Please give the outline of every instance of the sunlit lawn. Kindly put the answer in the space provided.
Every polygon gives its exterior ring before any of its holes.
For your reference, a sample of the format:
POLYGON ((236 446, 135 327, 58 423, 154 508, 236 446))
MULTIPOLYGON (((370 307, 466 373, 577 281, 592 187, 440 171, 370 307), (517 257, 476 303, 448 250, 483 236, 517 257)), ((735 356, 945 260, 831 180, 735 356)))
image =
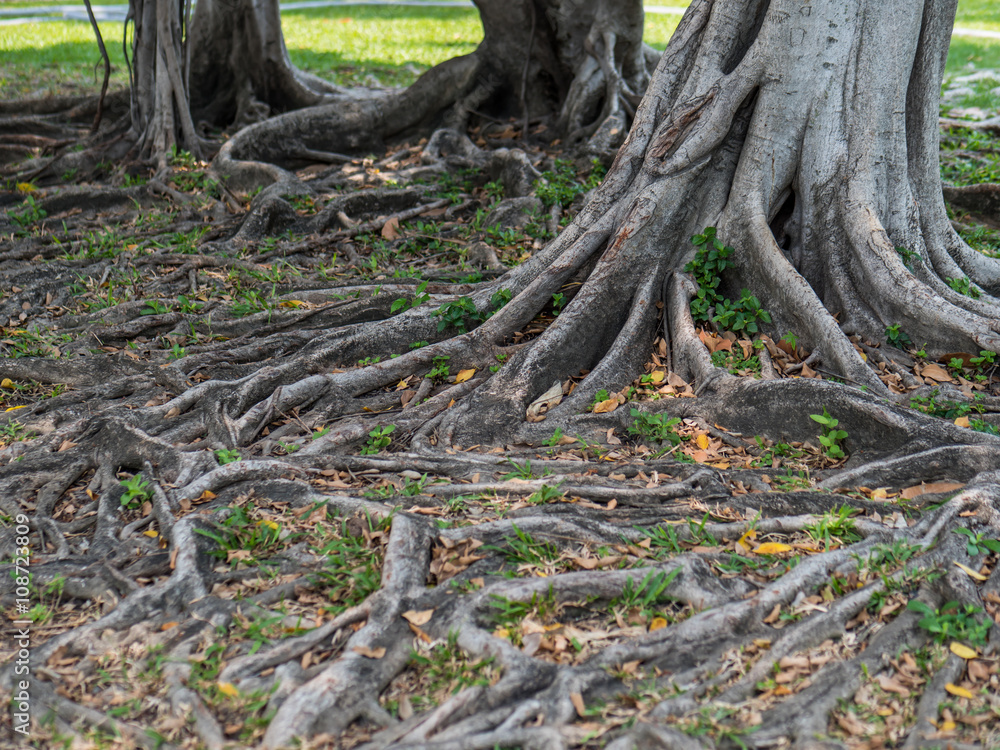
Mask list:
MULTIPOLYGON (((290 55, 298 66, 341 84, 405 85, 427 68, 445 59, 474 50, 483 32, 475 9, 401 6, 340 6, 283 13, 283 26, 290 55)), ((82 93, 96 90, 100 80, 97 73, 99 58, 89 25, 82 22, 51 22, 0 26, 0 98, 82 93)), ((1000 69, 1000 41, 956 36, 949 57, 949 72, 959 71, 968 65, 1000 69)), ((1000 11, 995 0, 961 0, 957 25, 1000 30, 1000 11)), ((662 50, 679 21, 680 15, 649 13, 646 18, 645 39, 662 50)), ((114 68, 113 84, 124 85, 127 79, 121 45, 121 23, 101 23, 114 68)), ((647 5, 686 5, 687 1, 647 0, 647 5)), ((1 7, 10 7, 16 3, 4 2, 1 7)))

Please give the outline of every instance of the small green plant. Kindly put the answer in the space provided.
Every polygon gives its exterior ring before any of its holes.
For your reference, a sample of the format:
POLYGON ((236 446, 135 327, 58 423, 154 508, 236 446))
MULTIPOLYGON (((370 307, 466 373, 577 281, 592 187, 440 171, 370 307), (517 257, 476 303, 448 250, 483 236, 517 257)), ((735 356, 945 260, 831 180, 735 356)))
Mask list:
POLYGON ((861 535, 855 530, 855 523, 852 517, 854 509, 846 505, 839 509, 825 514, 815 523, 804 528, 807 534, 815 540, 824 544, 826 550, 829 550, 833 543, 842 544, 860 541, 861 535))
POLYGON ((33 196, 27 195, 23 204, 20 212, 11 212, 9 216, 13 223, 20 227, 20 233, 24 233, 31 225, 40 221, 46 217, 47 213, 37 205, 33 196))
POLYGON ((392 440, 391 435, 397 427, 391 424, 389 425, 379 426, 369 432, 369 436, 365 445, 361 450, 361 455, 371 455, 376 454, 388 448, 392 440))
POLYGON ((442 381, 447 379, 450 374, 449 361, 449 357, 445 355, 440 355, 433 358, 432 366, 426 376, 431 379, 437 381, 442 381))
POLYGON ((901 324, 896 323, 886 327, 885 332, 886 338, 890 346, 901 349, 909 349, 913 347, 912 341, 908 335, 901 330, 901 324))
POLYGON ((468 297, 461 297, 456 300, 446 303, 432 313, 439 318, 437 327, 439 331, 443 331, 449 327, 453 327, 461 333, 466 333, 466 319, 479 320, 478 312, 472 299, 468 297))
POLYGON ((238 449, 218 449, 213 452, 219 465, 224 465, 242 460, 242 455, 238 449))
POLYGON ((1000 540, 984 538, 983 533, 976 533, 966 528, 959 528, 952 530, 957 534, 967 536, 967 540, 966 550, 970 556, 974 556, 982 554, 995 553, 1000 554, 1000 540))
POLYGON ((567 160, 557 159, 554 165, 554 170, 543 172, 540 180, 535 182, 535 193, 547 208, 557 204, 568 207, 578 195, 585 193, 597 186, 604 177, 605 171, 602 165, 596 159, 592 161, 592 170, 589 176, 583 181, 579 179, 573 163, 567 160))
POLYGON ((530 460, 526 460, 523 465, 519 464, 512 459, 507 459, 507 462, 513 467, 514 471, 501 476, 504 480, 514 478, 529 480, 534 478, 530 460))
POLYGON ((630 411, 634 421, 628 429, 629 433, 642 438, 676 446, 681 442, 682 438, 673 428, 681 422, 680 418, 675 417, 671 418, 667 415, 660 413, 652 413, 641 411, 633 407, 630 411))
POLYGON ((140 315, 144 316, 149 315, 156 315, 168 313, 170 310, 169 306, 158 300, 154 299, 152 300, 148 300, 140 311, 140 315))
POLYGON ((29 439, 32 436, 25 434, 25 426, 16 420, 0 426, 0 443, 13 442, 29 439))
POLYGON ((824 406, 823 415, 810 415, 810 418, 819 423, 823 429, 823 434, 818 438, 827 457, 834 460, 838 460, 847 457, 841 443, 848 438, 848 432, 837 428, 840 421, 830 415, 824 406))
POLYGON ((915 251, 913 251, 901 246, 894 247, 895 249, 903 261, 904 266, 911 271, 913 270, 911 264, 914 260, 921 261, 921 256, 915 251))
POLYGON ((767 311, 763 310, 759 301, 748 289, 743 289, 739 300, 735 302, 727 299, 722 299, 716 307, 716 316, 712 320, 722 328, 736 332, 745 331, 751 333, 759 332, 758 320, 767 323, 771 323, 771 316, 767 311))
POLYGON ((946 400, 938 401, 939 389, 935 388, 926 396, 911 396, 909 407, 932 416, 952 421, 970 413, 975 409, 974 405, 967 402, 961 402, 946 400))
POLYGON ((506 547, 498 547, 484 546, 483 550, 498 551, 511 563, 541 566, 556 561, 559 556, 559 549, 552 543, 536 540, 529 534, 520 530, 516 525, 512 524, 515 536, 505 538, 506 547))
POLYGON ((973 284, 967 276, 960 278, 947 278, 945 279, 950 288, 963 295, 975 299, 979 299, 981 295, 981 291, 973 284))
POLYGON ((416 496, 422 494, 426 485, 429 483, 428 476, 425 472, 419 479, 413 479, 405 476, 403 485, 398 494, 409 497, 416 496))
POLYGON ((958 602, 948 602, 939 609, 934 609, 921 600, 911 600, 906 608, 919 613, 924 616, 918 621, 918 625, 929 633, 934 640, 943 644, 955 639, 973 645, 984 645, 992 624, 990 618, 985 618, 981 621, 975 617, 984 610, 971 604, 962 605, 958 602))
POLYGON ((279 543, 282 528, 276 521, 265 519, 254 520, 254 504, 249 504, 245 507, 237 505, 229 508, 228 514, 221 522, 217 522, 214 529, 199 528, 194 531, 199 534, 215 541, 218 547, 210 553, 223 560, 227 560, 234 566, 241 562, 253 563, 265 555, 275 551, 279 543))
POLYGON ((680 573, 682 569, 678 567, 668 572, 664 571, 649 571, 640 583, 636 583, 631 577, 627 577, 620 596, 612 599, 611 604, 612 609, 624 613, 638 611, 639 615, 648 618, 657 614, 659 604, 669 601, 674 601, 674 597, 665 593, 667 588, 680 573))
POLYGON ((547 438, 542 444, 547 447, 553 448, 559 445, 563 437, 563 433, 561 428, 557 427, 550 438, 547 438))
POLYGON ((771 323, 771 315, 762 308, 759 300, 746 289, 742 289, 740 299, 736 301, 726 298, 718 291, 722 280, 722 272, 731 265, 730 257, 735 251, 718 239, 716 227, 707 227, 702 233, 692 237, 692 242, 697 248, 694 259, 685 266, 685 271, 692 275, 698 286, 698 292, 690 304, 691 313, 694 321, 706 321, 711 320, 724 329, 754 333, 759 331, 758 321, 771 323))
POLYGON ((422 281, 415 289, 413 297, 409 299, 405 298, 396 299, 392 304, 390 311, 394 313, 418 307, 426 302, 430 301, 430 295, 426 294, 425 291, 428 285, 428 281, 422 281))
POLYGON ((153 498, 153 494, 149 481, 144 478, 141 472, 119 482, 124 489, 124 492, 120 499, 121 507, 131 510, 139 508, 143 502, 149 501, 153 498))
POLYGON ((996 353, 991 351, 981 350, 979 357, 972 357, 969 361, 970 365, 980 370, 984 370, 996 366, 996 353))
POLYGON ((552 296, 553 311, 555 316, 559 315, 566 303, 565 295, 561 293, 554 293, 552 296))
POLYGON ((185 348, 175 343, 171 348, 168 357, 169 360, 174 360, 181 359, 185 357, 187 353, 185 348))
POLYGON ((527 503, 539 505, 554 502, 561 500, 565 500, 566 495, 559 490, 561 484, 554 487, 543 484, 541 488, 527 498, 527 503))

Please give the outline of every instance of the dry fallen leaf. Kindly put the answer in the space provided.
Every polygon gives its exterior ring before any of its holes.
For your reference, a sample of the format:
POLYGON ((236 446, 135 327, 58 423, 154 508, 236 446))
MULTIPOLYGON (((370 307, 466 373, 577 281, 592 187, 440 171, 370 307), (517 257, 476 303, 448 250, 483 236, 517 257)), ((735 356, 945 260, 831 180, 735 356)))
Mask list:
POLYGON ((600 402, 594 406, 593 411, 596 414, 613 412, 619 405, 617 398, 611 398, 600 402))
POLYGON ((392 241, 399 238, 402 234, 399 230, 399 221, 397 217, 391 217, 384 225, 381 231, 382 237, 387 240, 392 241))
POLYGON ((955 696, 970 699, 974 697, 971 691, 955 685, 951 683, 948 683, 944 686, 947 692, 955 696))
POLYGON ((967 660, 975 659, 977 656, 977 651, 963 644, 956 641, 953 641, 950 645, 950 650, 955 654, 961 658, 967 660))
POLYGON ((368 658, 375 659, 380 659, 384 657, 386 653, 386 648, 380 647, 373 649, 363 646, 354 646, 352 651, 368 658))
POLYGON ((667 627, 668 623, 666 619, 662 617, 656 617, 650 622, 649 629, 650 632, 661 629, 667 627))
POLYGON ((956 561, 952 563, 975 580, 982 582, 986 581, 987 577, 960 563, 956 561))
POLYGON ((15 388, 13 381, 8 378, 4 378, 0 383, 0 388, 11 389, 15 388))
POLYGON ((970 421, 968 417, 964 416, 955 419, 954 424, 961 427, 966 427, 966 428, 970 427, 970 421))
POLYGON ((751 551, 751 547, 746 540, 756 538, 756 531, 751 528, 746 531, 737 541, 737 544, 747 551, 751 551))
POLYGON ((760 545, 753 550, 754 553, 759 554, 777 554, 792 551, 793 547, 781 543, 769 542, 760 545))
POLYGON ((581 694, 577 692, 572 692, 570 695, 570 699, 579 717, 585 717, 585 704, 581 694))
POLYGON ((460 370, 456 376, 455 380, 456 384, 460 384, 469 380, 475 375, 476 371, 473 367, 472 369, 466 369, 460 370))
POLYGON ((421 626, 425 625, 430 620, 434 613, 434 609, 420 611, 410 610, 402 614, 402 617, 414 625, 421 626))
POLYGON ((239 691, 232 683, 226 682, 218 682, 217 685, 220 693, 228 697, 235 697, 239 695, 239 691))
POLYGON ((697 435, 696 439, 696 443, 701 450, 707 450, 709 446, 709 438, 707 434, 703 433, 697 435))
POLYGON ((963 483, 949 482, 937 482, 927 484, 923 483, 903 489, 899 495, 904 499, 909 500, 925 494, 938 494, 955 491, 965 486, 963 483))
POLYGON ((940 382, 951 382, 953 377, 943 368, 936 364, 931 363, 924 366, 921 372, 921 376, 940 382))

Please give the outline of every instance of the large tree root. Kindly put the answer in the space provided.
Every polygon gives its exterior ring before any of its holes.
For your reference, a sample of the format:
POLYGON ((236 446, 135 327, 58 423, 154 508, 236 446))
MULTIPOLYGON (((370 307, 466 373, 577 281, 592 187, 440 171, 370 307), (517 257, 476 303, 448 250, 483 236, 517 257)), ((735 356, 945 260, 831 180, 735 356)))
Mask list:
MULTIPOLYGON (((459 223, 478 206, 467 190, 448 206, 431 188, 373 189, 315 204, 358 170, 342 153, 414 126, 448 102, 458 115, 477 107, 478 57, 450 62, 408 93, 339 110, 306 109, 231 138, 214 168, 273 183, 236 219, 221 206, 189 206, 165 228, 142 229, 130 242, 96 237, 95 216, 47 198, 39 205, 67 226, 48 243, 27 231, 3 257, 1 386, 0 509, 6 519, 27 518, 33 588, 27 598, 3 575, 5 604, 28 598, 31 619, 54 629, 29 654, 33 695, 57 717, 47 734, 118 734, 137 744, 146 725, 176 745, 284 747, 296 741, 379 748, 746 746, 996 744, 995 711, 1000 522, 999 439, 988 430, 1000 401, 914 388, 945 371, 881 346, 894 325, 935 356, 998 351, 994 259, 975 254, 950 229, 936 183, 936 109, 919 92, 940 77, 936 4, 887 20, 873 8, 815 8, 802 28, 788 28, 780 4, 739 6, 695 2, 677 32, 613 168, 560 235, 499 278, 460 281, 453 257, 422 280, 361 275, 364 264, 424 232, 415 222, 459 223), (691 318, 690 237, 710 226, 738 250, 719 288, 730 296, 747 285, 771 313, 759 380, 732 376, 708 350, 720 327, 691 318), (805 64, 787 32, 827 35, 837 23, 831 56, 876 55, 867 35, 912 42, 906 91, 880 90, 878 106, 852 108, 840 74, 826 72, 789 95, 789 79, 805 64), (905 407, 920 392, 939 410, 977 407, 985 433, 905 407), (847 459, 812 447, 824 412, 838 420, 847 459), (909 140, 878 142, 902 111, 909 140), (187 236, 207 216, 218 218, 207 239, 187 236), (962 276, 984 291, 975 299, 948 282, 962 276), (290 170, 316 161, 339 166, 320 173, 290 170), (802 344, 774 344, 790 330, 802 344)), ((379 161, 390 174, 444 174, 450 165, 496 167, 504 185, 531 185, 537 169, 522 151, 487 152, 451 131, 379 161)), ((589 65, 573 85, 585 104, 602 91, 600 118, 627 116, 638 84, 627 79, 613 33, 588 35, 589 65)), ((99 196, 124 222, 139 220, 124 192, 99 196)), ((0 530, 2 559, 22 557, 13 524, 0 530)), ((487 236, 455 232, 442 238, 463 247, 487 236)), ((568 112, 586 132, 594 106, 568 112)), ((12 662, 0 674, 5 691, 17 684, 12 662)))

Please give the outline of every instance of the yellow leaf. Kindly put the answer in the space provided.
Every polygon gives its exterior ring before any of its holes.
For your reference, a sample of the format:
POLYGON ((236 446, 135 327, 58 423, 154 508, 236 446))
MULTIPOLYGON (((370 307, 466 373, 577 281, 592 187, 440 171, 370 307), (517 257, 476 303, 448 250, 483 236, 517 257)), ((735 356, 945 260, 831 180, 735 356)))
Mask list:
POLYGON ((36 192, 36 187, 32 184, 27 182, 23 182, 21 183, 17 183, 16 187, 16 191, 24 194, 36 192))
POLYGON ((465 370, 460 370, 456 376, 455 383, 462 383, 468 381, 475 375, 476 369, 463 369, 465 370))
POLYGON ((259 526, 264 526, 272 530, 278 531, 279 525, 275 522, 271 520, 264 519, 257 522, 259 526))
POLYGON ((970 421, 968 417, 964 416, 955 419, 954 424, 961 427, 970 427, 970 421))
POLYGON ((887 499, 887 490, 884 488, 877 488, 872 492, 871 497, 873 499, 887 499))
POLYGON ((709 445, 709 439, 707 434, 702 433, 696 436, 696 443, 701 450, 707 450, 709 445))
POLYGON ((987 577, 960 563, 954 562, 953 564, 959 568, 968 575, 975 580, 982 582, 987 580, 987 577))
POLYGON ((657 384, 661 383, 666 377, 664 371, 657 370, 652 373, 650 378, 652 383, 657 384))
POLYGON ((239 691, 232 683, 226 682, 218 682, 217 685, 220 692, 227 697, 235 697, 239 695, 239 691))
POLYGON ((597 414, 602 413, 609 413, 614 411, 618 407, 619 403, 617 399, 613 398, 599 402, 593 409, 593 413, 597 414))
POLYGON ((955 722, 951 721, 945 721, 941 722, 938 728, 942 731, 953 731, 957 726, 955 722))
POLYGON ((154 530, 147 530, 143 532, 144 535, 151 538, 155 538, 159 536, 158 532, 154 530))
POLYGON ((956 641, 953 641, 950 645, 950 650, 960 658, 968 660, 975 659, 977 656, 977 651, 963 644, 956 641))
POLYGON ((743 547, 747 552, 751 551, 751 547, 746 540, 749 539, 756 539, 756 531, 751 528, 746 531, 737 541, 738 545, 743 547))
POLYGON ((288 308, 298 308, 303 307, 306 303, 302 301, 298 300, 285 300, 279 303, 279 307, 288 308))
POLYGON ((960 697, 971 699, 974 697, 971 691, 955 685, 951 683, 947 683, 945 686, 946 691, 951 694, 960 697))
POLYGON ((22 405, 18 406, 12 407, 5 409, 5 412, 8 412, 13 411, 19 409, 26 408, 26 405, 22 405))
POLYGON ((14 383, 8 378, 4 378, 0 383, 0 387, 8 389, 14 389, 15 387, 14 383))
POLYGON ((794 548, 788 545, 779 543, 770 542, 759 545, 756 549, 752 550, 757 554, 777 554, 790 551, 794 548))
POLYGON ((509 637, 509 630, 506 628, 497 628, 493 633, 494 637, 503 638, 505 639, 509 637))
POLYGON ((661 629, 667 627, 668 623, 666 619, 662 617, 655 617, 651 622, 649 626, 649 630, 650 632, 661 629))

